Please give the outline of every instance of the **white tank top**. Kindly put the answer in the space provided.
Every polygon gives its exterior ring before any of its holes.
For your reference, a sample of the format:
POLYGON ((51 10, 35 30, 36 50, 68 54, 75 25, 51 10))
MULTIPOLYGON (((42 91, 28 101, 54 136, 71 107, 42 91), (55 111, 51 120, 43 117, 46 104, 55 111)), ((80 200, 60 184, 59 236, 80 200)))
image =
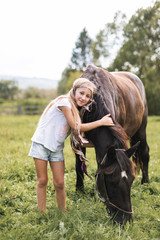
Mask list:
POLYGON ((48 149, 54 152, 62 150, 64 147, 64 142, 67 137, 70 133, 70 126, 69 126, 65 117, 63 113, 58 107, 61 106, 66 106, 70 108, 71 110, 71 104, 69 101, 68 97, 62 97, 56 102, 51 106, 45 115, 41 117, 36 130, 32 138, 30 139, 34 142, 39 143, 41 144, 48 149))

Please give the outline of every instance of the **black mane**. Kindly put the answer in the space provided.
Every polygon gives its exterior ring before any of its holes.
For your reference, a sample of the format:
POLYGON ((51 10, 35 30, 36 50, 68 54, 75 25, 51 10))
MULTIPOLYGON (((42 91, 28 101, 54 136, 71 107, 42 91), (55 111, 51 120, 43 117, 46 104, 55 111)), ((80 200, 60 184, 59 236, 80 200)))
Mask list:
MULTIPOLYGON (((100 119, 104 116, 110 113, 103 99, 103 96, 100 88, 97 93, 94 96, 94 100, 90 107, 89 111, 85 110, 82 120, 87 123, 88 122, 90 122, 95 121, 100 119)), ((115 121, 112 119, 115 125, 112 127, 106 127, 107 131, 111 132, 110 133, 113 137, 113 145, 115 145, 117 147, 127 149, 127 145, 126 142, 128 139, 128 137, 121 126, 115 121)), ((89 132, 94 132, 97 130, 93 130, 89 132)))

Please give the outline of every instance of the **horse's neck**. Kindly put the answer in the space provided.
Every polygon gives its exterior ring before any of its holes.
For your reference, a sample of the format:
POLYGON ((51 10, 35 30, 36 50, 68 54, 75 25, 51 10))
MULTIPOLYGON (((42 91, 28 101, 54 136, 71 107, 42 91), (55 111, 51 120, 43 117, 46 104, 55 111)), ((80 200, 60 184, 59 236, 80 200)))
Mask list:
POLYGON ((103 157, 107 150, 110 146, 115 144, 116 146, 116 140, 112 133, 111 133, 107 127, 102 127, 95 129, 89 132, 87 136, 90 141, 92 141, 95 147, 96 154, 98 157, 99 158, 103 158, 103 157))

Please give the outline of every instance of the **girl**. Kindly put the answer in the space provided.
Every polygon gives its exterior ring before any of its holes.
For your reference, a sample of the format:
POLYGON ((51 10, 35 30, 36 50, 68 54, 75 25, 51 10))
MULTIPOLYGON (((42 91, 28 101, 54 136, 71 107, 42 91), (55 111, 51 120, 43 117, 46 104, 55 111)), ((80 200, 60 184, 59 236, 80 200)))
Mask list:
POLYGON ((96 90, 96 86, 91 82, 84 78, 78 78, 73 84, 72 88, 67 95, 61 96, 58 97, 49 104, 44 111, 41 117, 37 128, 32 138, 32 145, 29 154, 31 156, 34 158, 37 177, 37 195, 38 207, 39 211, 45 212, 46 204, 46 190, 48 179, 47 170, 47 166, 48 160, 50 165, 53 177, 53 183, 55 188, 56 198, 57 203, 59 208, 65 212, 65 196, 64 173, 65 167, 63 154, 64 142, 66 138, 70 133, 70 130, 78 132, 85 132, 101 126, 113 126, 113 122, 109 115, 104 116, 103 118, 94 122, 82 124, 80 118, 78 109, 86 105, 91 101, 96 90))

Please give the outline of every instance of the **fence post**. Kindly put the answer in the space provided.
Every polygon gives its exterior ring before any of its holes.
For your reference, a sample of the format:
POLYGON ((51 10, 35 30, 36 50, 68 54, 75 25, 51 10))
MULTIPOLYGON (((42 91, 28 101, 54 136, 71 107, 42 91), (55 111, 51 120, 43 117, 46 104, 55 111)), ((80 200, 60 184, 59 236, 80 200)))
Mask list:
POLYGON ((21 105, 18 105, 17 108, 17 114, 19 115, 23 114, 22 113, 21 105))

